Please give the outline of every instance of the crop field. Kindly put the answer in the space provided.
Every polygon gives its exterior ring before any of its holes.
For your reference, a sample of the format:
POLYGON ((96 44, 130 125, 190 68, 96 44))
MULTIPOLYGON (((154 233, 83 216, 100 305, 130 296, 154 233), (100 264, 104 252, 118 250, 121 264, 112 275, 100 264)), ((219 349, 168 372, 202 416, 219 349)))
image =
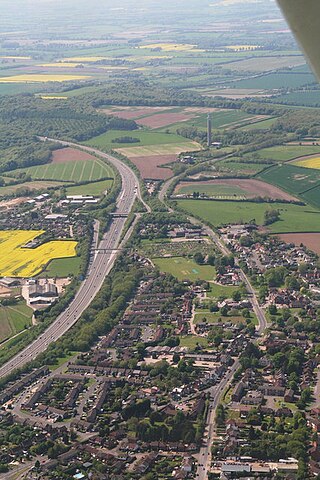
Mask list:
POLYGON ((262 56, 260 57, 256 56, 257 57, 232 62, 222 65, 226 68, 230 70, 242 72, 246 71, 257 72, 261 72, 285 68, 288 67, 293 67, 305 64, 305 60, 303 56, 262 56))
POLYGON ((110 106, 110 107, 99 109, 99 111, 108 115, 112 115, 121 118, 128 119, 132 119, 136 120, 143 117, 154 116, 152 115, 165 112, 169 113, 173 110, 177 110, 176 108, 170 107, 150 107, 132 106, 128 107, 120 106, 122 107, 114 106, 110 106))
POLYGON ((278 236, 284 241, 288 243, 293 243, 297 246, 304 245, 309 249, 320 255, 320 233, 295 233, 291 234, 282 234, 278 236))
POLYGON ((94 146, 105 149, 128 148, 138 148, 147 146, 188 143, 188 140, 178 135, 146 131, 141 131, 137 130, 131 131, 112 130, 93 138, 86 142, 87 145, 94 146), (112 142, 114 139, 128 136, 139 140, 139 143, 132 144, 112 142))
POLYGON ((312 188, 320 184, 320 170, 295 166, 291 164, 286 164, 282 165, 278 165, 266 170, 259 175, 261 179, 278 186, 289 192, 297 194, 301 194, 312 188))
POLYGON ((64 258, 76 256, 76 248, 77 242, 73 241, 51 241, 39 246, 35 248, 24 248, 22 247, 45 232, 43 231, 31 231, 16 230, 12 231, 0 231, 0 240, 2 256, 0 260, 0 276, 19 277, 32 277, 38 274, 47 264, 51 260, 57 258, 64 258))
POLYGON ((314 156, 316 157, 311 157, 298 160, 294 162, 294 166, 295 165, 306 168, 316 169, 320 169, 320 156, 314 156))
POLYGON ((149 156, 127 157, 136 165, 140 172, 142 179, 164 180, 170 178, 172 175, 172 171, 169 167, 164 168, 163 166, 174 162, 178 159, 176 155, 153 155, 149 156))
POLYGON ((263 225, 265 211, 272 209, 276 209, 280 211, 280 220, 267 228, 273 233, 302 232, 320 232, 320 210, 307 205, 303 206, 292 204, 274 203, 270 204, 266 203, 228 201, 188 200, 178 200, 179 207, 191 214, 201 218, 206 222, 217 227, 222 225, 229 224, 246 223, 255 220, 258 225, 263 225))
POLYGON ((33 311, 22 301, 15 305, 9 306, 0 306, 0 343, 17 334, 25 329, 26 327, 31 325, 31 320, 33 311))
POLYGON ((138 157, 142 157, 170 155, 177 155, 183 152, 187 152, 198 151, 202 149, 202 148, 198 143, 190 141, 185 141, 185 142, 165 144, 161 144, 145 146, 141 147, 134 147, 120 148, 116 149, 116 151, 130 158, 138 157))
POLYGON ((308 190, 302 194, 301 195, 302 198, 307 202, 315 206, 320 208, 320 185, 316 187, 309 190, 308 190))
POLYGON ((284 162, 295 159, 309 155, 320 153, 320 146, 306 145, 283 145, 281 146, 272 147, 259 150, 256 152, 257 158, 270 159, 275 161, 284 162))
POLYGON ((305 73, 272 73, 253 78, 250 78, 236 81, 232 84, 232 88, 240 88, 257 89, 270 90, 284 88, 298 88, 308 84, 312 84, 316 81, 313 74, 305 73))
POLYGON ((274 186, 256 179, 220 179, 218 180, 214 180, 199 182, 184 182, 178 185, 176 189, 176 194, 187 194, 192 195, 193 192, 203 193, 213 197, 223 196, 246 198, 254 198, 259 197, 268 198, 274 200, 296 201, 296 198, 274 186))
POLYGON ((25 182, 20 184, 0 187, 0 197, 6 196, 13 195, 22 190, 26 191, 30 191, 45 190, 45 189, 58 187, 65 184, 65 182, 47 181, 33 181, 29 182, 25 182))
POLYGON ((79 75, 57 74, 26 74, 22 75, 18 75, 5 77, 0 77, 0 83, 36 83, 57 82, 74 81, 81 80, 85 80, 91 77, 87 76, 79 75))
POLYGON ((182 281, 187 279, 191 281, 195 281, 199 279, 209 281, 214 280, 216 276, 216 272, 214 267, 207 265, 198 265, 193 259, 186 257, 169 257, 165 258, 153 258, 152 260, 155 265, 163 272, 171 274, 177 278, 182 281))
POLYGON ((105 163, 97 159, 90 161, 73 161, 61 163, 52 163, 20 169, 18 169, 8 173, 9 176, 15 176, 24 173, 31 176, 32 179, 39 180, 44 180, 66 181, 66 178, 70 182, 86 182, 93 181, 108 177, 113 179, 113 170, 105 163))
POLYGON ((99 196, 103 194, 107 191, 111 190, 113 184, 113 180, 109 179, 111 180, 106 180, 95 182, 90 183, 83 185, 75 186, 71 186, 66 188, 67 195, 90 195, 99 196))
POLYGON ((274 97, 269 100, 273 103, 276 103, 288 105, 295 105, 308 106, 313 107, 320 106, 320 90, 302 90, 300 91, 291 92, 274 97))
POLYGON ((66 148, 62 148, 57 150, 54 150, 52 154, 51 161, 53 163, 61 163, 79 161, 89 161, 96 160, 96 157, 84 151, 78 149, 67 147, 66 148))

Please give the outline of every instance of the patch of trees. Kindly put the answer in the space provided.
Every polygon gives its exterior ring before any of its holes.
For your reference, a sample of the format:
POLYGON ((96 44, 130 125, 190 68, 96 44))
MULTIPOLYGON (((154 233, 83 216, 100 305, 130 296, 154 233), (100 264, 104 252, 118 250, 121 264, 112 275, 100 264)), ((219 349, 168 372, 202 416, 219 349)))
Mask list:
POLYGON ((280 220, 280 211, 277 209, 274 209, 270 210, 266 210, 264 214, 264 225, 270 225, 280 220))

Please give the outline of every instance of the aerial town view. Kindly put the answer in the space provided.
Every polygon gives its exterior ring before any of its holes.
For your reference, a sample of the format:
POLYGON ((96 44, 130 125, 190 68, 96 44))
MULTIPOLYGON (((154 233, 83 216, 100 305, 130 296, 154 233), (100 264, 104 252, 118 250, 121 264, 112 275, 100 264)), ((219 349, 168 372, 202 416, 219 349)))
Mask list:
POLYGON ((303 480, 320 479, 320 55, 320 3, 316 0, 35 0, 0 0, 0 480, 303 480))

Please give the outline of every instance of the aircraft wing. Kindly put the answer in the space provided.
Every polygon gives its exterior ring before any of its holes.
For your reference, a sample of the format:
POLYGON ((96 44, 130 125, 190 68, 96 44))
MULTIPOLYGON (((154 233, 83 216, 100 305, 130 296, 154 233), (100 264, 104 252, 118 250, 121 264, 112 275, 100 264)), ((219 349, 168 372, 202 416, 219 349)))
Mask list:
POLYGON ((286 18, 291 29, 301 46, 309 60, 310 64, 320 81, 320 0, 277 0, 286 18))

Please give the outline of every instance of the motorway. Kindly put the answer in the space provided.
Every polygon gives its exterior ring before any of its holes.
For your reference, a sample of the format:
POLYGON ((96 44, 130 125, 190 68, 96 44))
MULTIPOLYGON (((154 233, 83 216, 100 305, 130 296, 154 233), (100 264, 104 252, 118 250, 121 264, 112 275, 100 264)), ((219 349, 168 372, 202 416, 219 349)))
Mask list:
MULTIPOLYGON (((150 208, 142 201, 138 178, 135 173, 125 164, 118 159, 110 155, 93 148, 87 147, 69 142, 65 142, 49 139, 66 146, 76 147, 104 158, 116 168, 121 176, 122 182, 122 188, 117 201, 117 205, 114 213, 122 214, 124 216, 113 218, 108 230, 104 235, 98 246, 98 252, 94 252, 90 262, 89 270, 75 297, 66 310, 60 314, 54 322, 34 341, 27 347, 0 368, 0 378, 5 377, 16 369, 24 366, 47 349, 49 344, 56 341, 72 327, 77 322, 99 291, 106 277, 112 268, 119 253, 118 249, 121 237, 126 221, 126 217, 131 211, 136 197, 138 197, 150 212, 150 208)), ((94 243, 97 237, 95 236, 94 243)))

